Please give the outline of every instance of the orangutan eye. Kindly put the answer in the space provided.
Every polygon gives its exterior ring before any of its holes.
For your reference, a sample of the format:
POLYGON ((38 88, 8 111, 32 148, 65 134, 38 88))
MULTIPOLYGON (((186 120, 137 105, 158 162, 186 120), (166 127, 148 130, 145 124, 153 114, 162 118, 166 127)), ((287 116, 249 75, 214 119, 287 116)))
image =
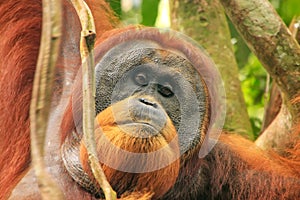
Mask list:
POLYGON ((168 84, 164 85, 158 85, 158 91, 162 96, 167 97, 172 97, 174 94, 172 90, 172 86, 168 84))
POLYGON ((140 86, 147 86, 149 82, 148 79, 148 77, 143 73, 137 73, 134 78, 135 83, 140 86))

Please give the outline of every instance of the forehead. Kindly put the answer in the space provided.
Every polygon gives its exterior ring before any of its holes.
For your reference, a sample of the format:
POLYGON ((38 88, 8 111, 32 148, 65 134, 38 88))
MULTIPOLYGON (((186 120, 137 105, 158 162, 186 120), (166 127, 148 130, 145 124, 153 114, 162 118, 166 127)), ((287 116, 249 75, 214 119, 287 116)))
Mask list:
POLYGON ((110 75, 124 74, 136 67, 141 68, 138 66, 144 66, 144 68, 147 66, 153 70, 151 71, 160 74, 171 74, 178 77, 188 75, 189 78, 196 78, 197 80, 195 83, 199 80, 199 73, 185 56, 181 53, 175 50, 171 49, 167 49, 163 48, 155 42, 147 40, 133 40, 135 41, 125 42, 117 45, 104 54, 102 58, 97 61, 96 70, 96 74, 100 74, 104 72, 111 72, 110 75))

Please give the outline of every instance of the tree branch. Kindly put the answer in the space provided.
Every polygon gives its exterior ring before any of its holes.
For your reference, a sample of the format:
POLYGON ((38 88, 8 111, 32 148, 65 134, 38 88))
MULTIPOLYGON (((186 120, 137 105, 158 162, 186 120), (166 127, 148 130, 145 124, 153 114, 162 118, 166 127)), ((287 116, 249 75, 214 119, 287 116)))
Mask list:
MULTIPOLYGON (((287 111, 287 106, 285 102, 282 102, 281 94, 276 83, 273 83, 272 89, 274 93, 271 94, 269 105, 269 109, 265 112, 265 116, 271 117, 270 122, 266 122, 267 126, 268 127, 264 127, 263 133, 259 136, 255 142, 256 145, 263 149, 268 149, 272 148, 280 152, 280 148, 282 148, 290 138, 288 134, 291 130, 292 122, 290 114, 288 110, 287 111), (273 113, 270 111, 280 109, 278 113, 273 113)), ((298 41, 299 35, 299 18, 294 18, 289 27, 293 37, 298 41)), ((267 118, 264 119, 267 120, 267 118)))
POLYGON ((276 82, 283 93, 288 109, 292 116, 294 121, 299 121, 300 117, 300 103, 291 103, 296 97, 300 95, 300 49, 298 44, 272 6, 267 0, 254 0, 250 1, 246 0, 220 0, 224 7, 227 14, 248 45, 250 49, 254 52, 271 76, 276 82))
POLYGON ((44 145, 47 126, 51 104, 51 98, 55 67, 58 56, 61 36, 62 25, 61 12, 61 4, 60 0, 43 0, 43 10, 42 31, 42 35, 38 59, 34 81, 32 97, 30 109, 31 146, 32 162, 38 182, 38 185, 43 199, 51 199, 56 200, 64 198, 63 193, 50 176, 45 169, 44 154, 44 145))
POLYGON ((95 106, 95 91, 94 68, 94 46, 96 35, 95 30, 95 26, 93 17, 89 8, 83 0, 70 0, 75 8, 80 20, 82 28, 80 46, 80 50, 82 62, 82 67, 83 99, 83 127, 84 141, 87 149, 90 167, 91 167, 93 174, 103 191, 105 196, 107 200, 112 200, 116 199, 116 194, 108 182, 106 177, 101 166, 97 156, 96 145, 94 135, 94 128, 95 106))

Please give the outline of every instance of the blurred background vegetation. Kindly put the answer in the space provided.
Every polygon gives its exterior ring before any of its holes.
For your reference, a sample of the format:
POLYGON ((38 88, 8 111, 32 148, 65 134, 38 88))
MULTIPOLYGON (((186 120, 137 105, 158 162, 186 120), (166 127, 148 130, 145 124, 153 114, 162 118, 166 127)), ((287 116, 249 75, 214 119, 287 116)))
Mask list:
MULTIPOLYGON (((231 41, 234 46, 235 54, 239 69, 239 78, 241 82, 242 89, 251 123, 255 136, 259 136, 264 115, 264 106, 269 98, 269 89, 272 82, 261 64, 253 53, 248 48, 229 20, 228 21, 232 37, 231 41)), ((142 24, 146 26, 153 26, 161 28, 170 28, 170 21, 169 0, 107 0, 117 15, 122 21, 124 25, 135 24, 142 24)), ((300 16, 300 0, 270 0, 270 1, 288 27, 294 16, 300 16)))

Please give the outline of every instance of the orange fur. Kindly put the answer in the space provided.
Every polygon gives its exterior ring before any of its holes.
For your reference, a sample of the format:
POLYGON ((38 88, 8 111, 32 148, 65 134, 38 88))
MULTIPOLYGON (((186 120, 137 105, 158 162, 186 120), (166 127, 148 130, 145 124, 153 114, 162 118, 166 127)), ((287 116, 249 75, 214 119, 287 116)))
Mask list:
MULTIPOLYGON (((4 199, 9 195, 11 191, 27 171, 31 161, 30 153, 29 111, 33 79, 39 50, 41 33, 42 11, 42 4, 41 0, 24 0, 20 1, 9 0, 0 2, 0 55, 1 59, 0 66, 0 107, 1 111, 0 118, 0 153, 0 199, 4 199)), ((73 65, 78 67, 80 63, 79 41, 72 47, 72 40, 80 35, 80 26, 76 15, 68 10, 64 10, 64 15, 73 15, 74 20, 78 22, 72 24, 72 30, 68 30, 68 28, 64 27, 63 40, 62 49, 65 45, 69 45, 72 50, 61 53, 57 66, 63 68, 68 67, 73 70, 70 66, 65 66, 65 63, 74 63, 73 65)), ((112 16, 112 12, 108 10, 109 6, 103 1, 93 1, 89 0, 88 3, 92 7, 92 11, 98 19, 102 19, 96 21, 97 31, 101 34, 106 31, 113 28, 117 24, 116 19, 112 16)), ((71 9, 68 1, 64 0, 64 9, 71 9)), ((62 89, 61 84, 58 89, 62 89)), ((60 84, 61 80, 57 80, 60 84)))
POLYGON ((102 39, 104 33, 108 30, 110 30, 118 26, 119 22, 117 18, 114 14, 109 5, 104 1, 96 0, 98 1, 92 0, 85 0, 85 1, 89 7, 95 20, 96 32, 96 41, 101 40, 101 37, 102 39))
POLYGON ((29 116, 29 107, 31 96, 32 85, 35 67, 38 54, 40 37, 41 23, 41 2, 33 1, 4 1, 0 3, 0 11, 1 15, 0 22, 0 55, 1 59, 0 66, 0 89, 1 93, 0 98, 0 107, 1 111, 0 118, 0 153, 0 199, 4 199, 25 173, 29 165, 30 161, 29 116))
POLYGON ((223 134, 220 139, 220 140, 228 145, 234 153, 235 152, 242 159, 246 161, 247 161, 252 168, 256 170, 267 171, 271 171, 279 173, 283 175, 292 176, 294 176, 295 172, 289 167, 288 166, 292 163, 286 162, 281 162, 278 155, 273 152, 269 152, 269 154, 266 154, 266 152, 258 148, 253 142, 249 141, 238 135, 232 134, 223 134))
MULTIPOLYGON (((210 167, 203 169, 208 171, 207 177, 210 177, 210 190, 206 194, 207 196, 212 198, 239 199, 241 200, 246 199, 297 199, 300 195, 300 184, 299 168, 293 168, 299 166, 299 158, 296 166, 295 164, 296 160, 281 160, 279 156, 272 152, 268 153, 259 149, 251 142, 237 135, 231 134, 222 134, 219 144, 215 147, 213 151, 206 159, 206 164, 203 165, 210 167)), ((298 156, 300 156, 298 149, 298 156)), ((296 146, 294 148, 300 148, 296 146)))
MULTIPOLYGON (((119 194, 130 191, 143 191, 154 193, 153 198, 159 198, 169 190, 174 184, 178 175, 179 169, 179 147, 177 141, 177 132, 170 119, 169 118, 166 126, 162 129, 160 134, 158 135, 147 138, 141 138, 133 136, 120 127, 115 121, 115 112, 120 112, 127 100, 126 99, 113 105, 98 114, 96 118, 96 126, 95 137, 98 149, 97 152, 103 152, 100 156, 102 155, 110 159, 114 164, 114 166, 143 165, 146 172, 138 174, 119 171, 107 165, 103 164, 103 169, 109 181, 119 194), (148 153, 161 150, 161 152, 155 154, 155 157, 149 155, 137 160, 130 153, 125 156, 120 153, 119 149, 134 153, 148 153), (151 171, 156 162, 166 162, 170 164, 165 167, 154 171, 151 171), (176 145, 171 145, 169 144, 174 138, 176 145)), ((93 177, 87 163, 87 153, 83 143, 81 149, 81 162, 83 165, 85 170, 90 172, 90 176, 93 177)), ((126 120, 125 114, 122 119, 126 120)))
POLYGON ((135 192, 125 193, 125 194, 121 196, 122 197, 117 199, 121 200, 138 200, 136 199, 141 200, 149 200, 153 198, 153 193, 142 190, 142 191, 135 192))
MULTIPOLYGON (((137 174, 122 172, 105 165, 104 170, 109 180, 119 191, 123 199, 144 198, 142 199, 157 198, 168 192, 175 199, 185 199, 184 197, 235 199, 297 199, 300 195, 300 142, 299 138, 300 124, 294 129, 295 133, 294 139, 290 144, 290 148, 286 150, 284 156, 279 156, 272 152, 268 154, 256 148, 253 143, 234 135, 223 135, 215 148, 205 159, 200 160, 197 155, 198 147, 170 165, 155 171, 137 174), (183 180, 184 185, 176 185, 175 180, 183 180), (197 193, 201 190, 201 194, 195 197, 192 193, 197 193), (192 161, 187 163, 185 159, 189 157, 192 161), (191 182, 194 177, 199 178, 195 182, 191 182), (201 167, 201 176, 197 176, 201 167)), ((42 12, 41 1, 25 0, 19 1, 7 0, 0 3, 0 93, 0 138, 0 199, 7 199, 13 189, 27 171, 30 164, 29 109, 34 73, 40 44, 42 12)), ((173 38, 166 38, 161 34, 145 31, 140 34, 125 34, 124 38, 118 38, 118 33, 139 28, 116 29, 110 32, 106 32, 119 24, 104 1, 86 0, 96 20, 97 38, 97 44, 105 43, 103 49, 98 49, 99 57, 117 43, 137 37, 156 41, 166 47, 181 52, 199 68, 205 78, 210 76, 210 69, 204 66, 204 61, 194 54, 192 46, 184 45, 173 38), (107 44, 104 39, 114 37, 113 43, 107 44)), ((144 153, 153 152, 166 146, 170 140, 176 138, 174 125, 169 121, 160 136, 146 140, 130 137, 115 125, 111 108, 109 108, 97 116, 97 125, 96 136, 98 148, 103 147, 116 164, 124 164, 133 165, 124 157, 116 157, 109 144, 102 138, 106 137, 116 146, 134 153, 144 153)), ((73 51, 61 53, 58 63, 58 67, 76 72, 80 63, 79 44, 80 29, 78 20, 73 11, 65 10, 65 15, 71 15, 74 19, 73 32, 67 34, 68 28, 64 29, 64 41, 62 49, 67 45, 74 44, 73 51), (64 65, 72 61, 74 68, 64 65), (72 43, 72 39, 79 41, 72 43)), ((82 118, 80 117, 74 123, 73 112, 81 116, 81 103, 80 87, 75 85, 74 98, 65 110, 60 136, 63 140, 71 133, 75 126, 82 118), (72 105, 79 106, 74 108, 72 105)), ((159 155, 158 159, 171 159, 178 151, 177 146, 172 149, 167 148, 159 155)), ((81 145, 81 161, 86 171, 92 176, 89 168, 84 145, 81 145)), ((61 168, 61 180, 69 177, 63 168, 61 168)), ((150 169, 154 161, 150 159, 144 161, 150 169)), ((74 188, 75 182, 71 182, 63 188, 74 188)), ((292 103, 300 102, 300 97, 296 97, 292 103)), ((65 9, 69 6, 68 1, 64 0, 65 9)), ((56 123, 49 126, 57 126, 56 123)))

